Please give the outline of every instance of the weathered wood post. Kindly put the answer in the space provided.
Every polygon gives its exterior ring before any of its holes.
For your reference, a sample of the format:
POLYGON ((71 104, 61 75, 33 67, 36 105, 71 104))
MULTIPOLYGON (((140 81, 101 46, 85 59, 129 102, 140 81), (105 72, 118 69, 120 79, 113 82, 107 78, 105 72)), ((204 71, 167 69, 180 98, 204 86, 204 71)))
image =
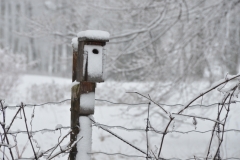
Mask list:
POLYGON ((76 81, 81 83, 73 86, 71 92, 71 127, 74 133, 69 137, 72 145, 77 139, 82 138, 72 149, 69 156, 71 160, 90 160, 91 158, 90 154, 87 153, 91 152, 92 136, 92 123, 88 116, 94 114, 95 96, 95 92, 96 82, 104 82, 104 74, 103 76, 104 66, 105 53, 104 47, 109 40, 110 35, 108 32, 95 30, 86 30, 78 33, 77 38, 72 38, 73 54, 72 82, 76 81))

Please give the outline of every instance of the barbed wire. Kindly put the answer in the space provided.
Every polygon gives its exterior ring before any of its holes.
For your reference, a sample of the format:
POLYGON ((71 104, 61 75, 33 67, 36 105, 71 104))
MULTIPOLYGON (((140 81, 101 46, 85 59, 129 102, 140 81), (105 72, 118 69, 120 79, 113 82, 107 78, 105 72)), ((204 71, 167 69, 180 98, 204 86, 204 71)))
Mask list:
MULTIPOLYGON (((170 133, 178 133, 185 134, 194 132, 199 133, 205 133, 212 132, 216 132, 216 130, 198 131, 199 130, 181 131, 174 130, 165 132, 159 131, 155 129, 150 126, 148 131, 153 132, 164 135, 170 133)), ((69 125, 65 127, 60 127, 56 129, 42 129, 34 131, 26 131, 28 130, 22 131, 10 131, 7 133, 5 134, 15 134, 24 133, 28 134, 28 133, 32 135, 32 134, 42 132, 40 133, 49 132, 56 132, 57 130, 66 129, 70 129, 69 125)), ((112 128, 116 128, 125 130, 130 131, 141 131, 145 132, 146 130, 147 129, 135 128, 128 128, 121 126, 110 126, 105 124, 95 123, 93 126, 99 127, 100 126, 106 127, 111 129, 112 128)), ((22 106, 17 106, 19 105, 13 106, 5 106, 8 107, 22 107, 29 106, 31 107, 42 106, 50 104, 55 104, 55 105, 63 103, 72 100, 70 99, 65 99, 65 100, 57 102, 49 102, 38 104, 22 104, 22 106)), ((98 154, 115 155, 120 155, 130 157, 140 157, 145 158, 145 156, 133 155, 129 155, 121 153, 113 153, 97 152, 93 152, 90 154, 98 154)), ((118 105, 138 105, 149 104, 149 102, 147 103, 137 103, 133 104, 125 103, 119 103, 103 100, 97 99, 97 100, 115 104, 118 105)), ((234 129, 227 129, 229 130, 219 131, 222 132, 240 132, 240 130, 234 129)), ((196 106, 203 106, 208 107, 206 106, 218 105, 222 103, 213 103, 215 104, 205 105, 200 104, 196 105, 192 105, 193 107, 196 106)), ((235 103, 240 101, 233 101, 229 103, 225 103, 225 105, 235 103)), ((169 106, 173 106, 180 105, 178 106, 183 106, 185 105, 177 104, 175 105, 167 105, 169 106)), ((153 158, 154 157, 146 156, 149 158, 153 158)), ((1 136, 5 135, 1 133, 1 136)), ((5 109, 7 108, 4 108, 1 110, 5 109)), ((29 158, 25 158, 23 159, 27 159, 29 158)), ((175 158, 170 158, 173 159, 175 158)))
MULTIPOLYGON (((2 154, 2 159, 9 159, 6 152, 5 148, 7 148, 9 151, 10 156, 12 160, 15 160, 16 158, 12 151, 13 148, 15 148, 17 152, 18 156, 17 154, 18 159, 22 159, 22 154, 26 148, 27 142, 23 149, 20 156, 18 150, 17 134, 22 133, 23 133, 27 134, 27 138, 30 143, 30 147, 32 151, 33 156, 28 156, 32 158, 23 158, 26 159, 34 159, 36 160, 44 156, 47 156, 47 159, 50 160, 61 154, 65 153, 65 152, 70 150, 73 146, 70 144, 62 146, 62 143, 65 138, 69 136, 72 132, 71 128, 66 135, 62 136, 61 130, 64 129, 68 129, 71 127, 66 127, 59 125, 56 126, 55 129, 42 129, 34 131, 32 131, 33 120, 35 113, 35 106, 37 105, 34 105, 33 110, 29 118, 26 113, 25 110, 26 104, 25 106, 22 102, 21 104, 10 122, 10 125, 6 125, 5 120, 6 115, 5 112, 6 108, 4 108, 4 104, 3 106, 4 101, 0 100, 0 104, 3 120, 0 124, 2 128, 3 133, 0 133, 1 140, 0 143, 0 151, 2 154), (58 138, 58 141, 54 147, 50 147, 49 149, 41 148, 38 143, 38 141, 34 138, 34 134, 39 132, 43 133, 44 132, 55 132, 58 130, 61 132, 58 138), (20 114, 20 119, 24 121, 25 126, 26 130, 11 131, 10 129, 15 120, 18 114, 20 114), (14 142, 10 143, 9 138, 9 137, 13 137, 14 142), (60 148, 57 150, 55 149, 60 148)), ((54 102, 49 102, 41 104, 42 105, 49 104, 54 102)), ((76 142, 81 140, 81 138, 76 140, 76 142)), ((64 102, 65 101, 61 101, 60 103, 64 102)))
MULTIPOLYGON (((125 107, 133 105, 131 106, 146 107, 147 109, 147 105, 149 104, 149 102, 133 103, 127 103, 115 102, 103 99, 94 99, 97 101, 110 103, 116 105, 121 105, 118 107, 125 107), (124 105, 126 106, 121 106, 124 105)), ((56 105, 61 104, 65 102, 71 101, 71 99, 64 99, 64 100, 56 102, 48 102, 37 104, 23 104, 24 106, 29 107, 33 107, 49 105, 56 105)), ((191 105, 188 107, 211 107, 217 105, 222 105, 222 103, 214 103, 206 105, 202 104, 197 104, 191 105)), ((170 107, 182 107, 185 105, 181 104, 170 104, 160 103, 158 104, 163 106, 170 107)), ((3 107, 4 109, 8 108, 12 109, 19 108, 22 106, 20 105, 6 105, 3 107)), ((232 101, 231 100, 230 104, 239 103, 240 103, 240 101, 236 100, 232 101)), ((225 105, 228 105, 228 103, 225 103, 225 105)), ((98 106, 96 107, 100 107, 102 106, 98 106)), ((107 107, 109 106, 105 106, 103 107, 107 107)))
MULTIPOLYGON (((222 80, 217 84, 195 97, 186 105, 179 104, 171 105, 167 106, 179 106, 184 107, 176 113, 173 114, 190 117, 194 119, 193 123, 195 126, 197 125, 196 118, 207 120, 214 122, 214 126, 212 130, 204 131, 178 131, 180 133, 187 133, 194 132, 203 133, 212 132, 212 134, 208 148, 207 156, 202 158, 209 159, 209 154, 212 147, 212 141, 215 131, 217 135, 219 143, 218 142, 217 150, 214 155, 213 159, 222 159, 220 156, 220 148, 223 141, 223 137, 224 133, 233 131, 240 132, 236 129, 232 129, 226 130, 225 126, 230 108, 230 104, 240 102, 238 101, 233 101, 232 98, 234 96, 234 92, 239 88, 240 84, 238 83, 231 88, 225 91, 220 91, 223 87, 217 91, 224 92, 225 96, 223 98, 221 103, 216 103, 208 105, 203 105, 202 103, 204 95, 210 92, 223 84, 225 84, 229 81, 236 78, 240 77, 239 75, 228 77, 222 80), (207 117, 182 114, 182 112, 188 109, 188 108, 198 106, 203 107, 209 107, 216 105, 219 109, 219 105, 221 108, 217 115, 217 119, 211 119, 207 117), (193 104, 198 98, 202 97, 201 104, 193 104), (219 120, 220 115, 225 117, 222 121, 219 120), (225 115, 222 115, 223 107, 226 111, 225 115), (223 125, 220 128, 219 124, 223 125)), ((166 113, 169 118, 169 121, 165 127, 164 131, 157 131, 150 125, 150 127, 147 125, 150 124, 149 118, 149 105, 148 106, 148 110, 144 110, 148 113, 146 129, 130 129, 125 127, 119 126, 115 126, 117 128, 133 131, 146 131, 146 148, 147 152, 146 153, 135 146, 133 146, 123 140, 123 142, 129 145, 133 148, 145 154, 142 158, 151 159, 157 159, 155 160, 163 159, 165 158, 161 158, 161 153, 163 146, 164 139, 168 132, 168 128, 175 118, 171 115, 174 113, 168 113, 163 106, 166 104, 160 104, 154 101, 150 96, 151 95, 146 96, 140 93, 136 92, 128 92, 133 93, 145 98, 150 102, 144 104, 151 104, 151 102, 157 105, 162 111, 166 113), (152 129, 154 132, 162 134, 161 142, 158 148, 158 153, 156 156, 151 149, 149 149, 148 142, 148 132, 152 129), (149 156, 150 153, 153 156, 149 156)), ((119 136, 111 133, 107 128, 114 128, 114 126, 111 126, 96 124, 94 125, 104 130, 116 137, 119 138, 119 136)), ((104 152, 97 152, 102 154, 111 155, 119 155, 119 153, 112 153, 112 154, 104 152)), ((189 159, 199 159, 199 157, 195 157, 189 159)), ((229 158, 224 159, 236 159, 233 157, 229 158)), ((178 158, 170 158, 173 159, 180 159, 178 158)), ((170 131, 173 133, 177 131, 170 131)), ((105 102, 112 103, 108 101, 107 101, 105 102)), ((124 154, 122 155, 129 156, 124 154)), ((238 159, 240 158, 235 158, 238 159)))
MULTIPOLYGON (((214 131, 214 132, 218 130, 212 130, 200 131, 196 130, 182 131, 175 130, 164 132, 154 129, 151 127, 149 127, 149 131, 150 131, 160 134, 176 133, 178 133, 185 134, 194 132, 199 133, 206 133, 214 131)), ((112 125, 112 126, 104 124, 98 123, 94 123, 93 125, 94 127, 98 127, 101 126, 106 127, 110 129, 114 129, 115 128, 124 130, 129 131, 140 131, 145 132, 146 130, 147 129, 139 128, 127 128, 122 126, 112 125)), ((221 132, 239 132, 240 134, 240 130, 236 129, 229 129, 222 131, 218 131, 221 132)))
MULTIPOLYGON (((202 131, 196 130, 182 131, 174 130, 165 132, 159 131, 150 127, 149 126, 149 131, 152 132, 154 132, 158 134, 178 133, 182 134, 195 133, 202 133, 215 132, 218 130, 210 130, 202 131)), ((106 127, 110 129, 114 129, 115 128, 125 130, 129 132, 130 131, 140 131, 145 132, 146 130, 147 129, 135 128, 128 128, 121 126, 111 126, 104 124, 97 123, 92 125, 95 127, 102 126, 106 127)), ((59 130, 62 129, 66 129, 64 130, 71 129, 70 125, 56 129, 41 129, 34 131, 28 131, 32 134, 39 133, 44 134, 49 132, 50 133, 54 133, 59 130)), ((17 131, 10 131, 6 134, 13 135, 23 133, 23 134, 27 134, 27 131, 23 130, 19 130, 17 131)), ((239 132, 240 134, 240 130, 236 129, 229 129, 222 131, 218 131, 221 132, 239 132)), ((5 134, 1 133, 0 132, 0 136, 2 136, 5 134)))
MULTIPOLYGON (((37 104, 22 104, 26 107, 32 107, 41 106, 50 105, 54 105, 61 104, 68 101, 71 101, 71 99, 64 99, 64 100, 57 102, 48 102, 37 104)), ((20 105, 6 105, 5 104, 4 109, 9 108, 19 108, 22 106, 20 105)))
MULTIPOLYGON (((33 134, 41 132, 43 134, 46 132, 55 132, 61 129, 71 129, 71 127, 67 126, 65 127, 61 127, 57 129, 41 129, 34 131, 29 131, 30 134, 33 134)), ((11 131, 11 130, 6 134, 11 134, 9 135, 22 133, 26 134, 28 132, 25 130, 11 131)), ((3 135, 1 132, 0 135, 3 135)))
POLYGON ((120 153, 109 153, 103 152, 97 151, 99 152, 92 152, 87 154, 103 154, 111 156, 120 156, 118 155, 128 157, 133 157, 138 158, 136 157, 143 158, 147 158, 145 156, 135 155, 131 155, 120 153))
MULTIPOLYGON (((102 124, 97 122, 89 116, 89 117, 92 122, 92 126, 100 128, 136 150, 143 155, 131 155, 123 153, 109 153, 100 151, 87 153, 90 154, 104 154, 110 156, 123 156, 131 158, 142 158, 160 160, 182 160, 179 158, 170 158, 168 159, 162 158, 161 153, 164 143, 164 139, 167 134, 176 133, 182 134, 195 133, 203 134, 204 133, 211 133, 210 143, 207 149, 207 153, 206 157, 198 157, 188 158, 188 160, 193 159, 219 159, 223 160, 234 159, 240 159, 240 158, 236 157, 220 158, 220 149, 225 133, 232 132, 240 133, 240 129, 235 128, 227 129, 225 127, 231 104, 239 103, 240 101, 232 100, 236 90, 240 88, 240 84, 237 84, 225 92, 222 102, 209 104, 202 104, 203 96, 220 86, 235 78, 231 78, 227 78, 194 98, 186 105, 180 104, 168 104, 158 103, 153 100, 150 95, 146 96, 137 92, 128 92, 141 96, 147 100, 147 102, 133 103, 120 103, 102 99, 95 99, 96 101, 108 103, 122 107, 123 106, 134 106, 147 107, 147 117, 144 118, 147 119, 146 128, 131 128, 123 126, 102 124), (146 150, 143 149, 129 141, 128 141, 112 131, 110 129, 118 129, 136 132, 145 132, 146 136, 146 150), (151 104, 157 105, 167 119, 167 123, 162 131, 156 129, 151 125, 150 114, 151 110, 153 110, 151 104), (191 115, 183 114, 182 112, 192 107, 211 107, 214 106, 218 106, 217 119, 205 117, 201 115, 191 115), (171 132, 169 129, 170 125, 176 121, 173 120, 178 118, 174 115, 193 118, 193 125, 195 125, 195 130, 188 130, 184 131, 172 129, 171 132), (162 135, 159 145, 156 152, 152 151, 149 145, 149 132, 151 132, 162 135), (204 131, 196 130, 196 124, 197 126, 196 118, 212 121, 214 124, 213 129, 204 131), (210 156, 210 152, 213 148, 212 143, 214 137, 217 137, 218 142, 217 149, 215 152, 214 157, 210 156), (181 107, 178 112, 174 113, 168 112, 164 107, 181 107), (197 99, 201 98, 201 104, 194 104, 197 99), (223 118, 221 121, 219 117, 223 118)), ((12 159, 15 159, 11 149, 17 147, 17 142, 16 138, 17 134, 27 134, 31 147, 34 158, 24 158, 25 159, 38 159, 44 156, 46 156, 49 160, 54 158, 60 154, 67 153, 73 148, 76 143, 84 137, 80 137, 72 143, 69 142, 66 146, 62 146, 63 140, 72 133, 72 128, 68 126, 58 126, 53 129, 46 129, 32 130, 32 123, 35 112, 35 107, 50 105, 59 105, 63 103, 71 101, 71 99, 65 99, 58 102, 48 102, 37 104, 27 104, 21 103, 21 105, 4 105, 4 101, 0 99, 0 108, 2 119, 0 124, 4 133, 0 133, 1 140, 0 145, 0 152, 3 153, 3 159, 6 154, 5 148, 7 148, 12 159), (39 152, 38 142, 32 137, 37 133, 55 133, 56 131, 60 131, 56 145, 44 151, 39 152), (11 131, 10 129, 16 118, 22 112, 23 114, 22 119, 25 125, 26 130, 11 131), (6 116, 5 111, 12 108, 18 108, 18 110, 13 117, 8 127, 6 124, 6 116), (30 127, 27 121, 27 116, 25 112, 25 107, 32 107, 33 109, 30 119, 30 127), (66 135, 62 136, 62 129, 71 129, 66 135), (11 146, 9 139, 12 135, 15 144, 11 146)), ((23 158, 18 158, 18 160, 23 159, 23 158)), ((142 114, 143 117, 146 114, 142 114)), ((239 77, 240 75, 234 77, 239 77)), ((156 111, 155 107, 154 111, 156 111)))
MULTIPOLYGON (((96 151, 97 152, 92 152, 87 154, 102 154, 110 156, 123 156, 131 158, 133 157, 136 158, 147 158, 144 156, 136 155, 132 155, 120 153, 111 153, 96 151)), ((194 157, 192 158, 181 159, 179 158, 161 158, 158 160, 202 160, 211 159, 213 158, 201 157, 194 157)), ((221 158, 221 160, 234 160, 232 159, 240 160, 240 158, 234 157, 229 157, 225 158, 221 158)), ((153 157, 147 157, 150 158, 155 158, 153 157)))

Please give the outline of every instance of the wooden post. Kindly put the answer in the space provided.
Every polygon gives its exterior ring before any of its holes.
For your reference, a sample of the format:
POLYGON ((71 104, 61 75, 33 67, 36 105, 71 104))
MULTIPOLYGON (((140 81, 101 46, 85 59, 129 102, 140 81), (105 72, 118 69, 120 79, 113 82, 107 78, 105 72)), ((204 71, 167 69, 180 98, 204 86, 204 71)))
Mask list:
POLYGON ((104 82, 103 73, 104 53, 103 48, 109 40, 109 33, 104 31, 83 31, 78 33, 78 38, 73 38, 72 42, 73 50, 73 59, 72 78, 72 82, 76 81, 81 83, 80 84, 74 85, 71 90, 71 127, 73 132, 69 138, 72 145, 77 139, 82 138, 71 150, 69 156, 70 160, 90 160, 91 156, 87 153, 91 151, 91 143, 92 121, 87 116, 94 114, 95 90, 96 82, 104 82), (80 131, 84 128, 85 130, 80 131))
MULTIPOLYGON (((80 85, 78 84, 79 85, 74 85, 71 90, 72 95, 71 96, 71 128, 73 133, 70 136, 70 140, 71 144, 75 141, 76 141, 78 133, 79 133, 79 127, 78 129, 79 123, 78 119, 79 117, 79 106, 80 102, 78 97, 80 96, 80 85)), ((76 145, 71 149, 70 156, 70 160, 75 160, 76 155, 77 153, 77 149, 76 145)))
MULTIPOLYGON (((71 144, 77 140, 77 137, 80 131, 79 129, 80 125, 79 124, 79 120, 80 116, 86 116, 90 115, 94 113, 94 110, 85 110, 80 107, 80 98, 82 94, 94 92, 95 94, 95 91, 96 83, 86 82, 80 82, 82 83, 73 86, 71 90, 72 95, 71 96, 71 126, 73 133, 70 137, 71 144)), ((76 160, 77 149, 77 145, 75 145, 72 149, 70 153, 70 160, 76 160)))

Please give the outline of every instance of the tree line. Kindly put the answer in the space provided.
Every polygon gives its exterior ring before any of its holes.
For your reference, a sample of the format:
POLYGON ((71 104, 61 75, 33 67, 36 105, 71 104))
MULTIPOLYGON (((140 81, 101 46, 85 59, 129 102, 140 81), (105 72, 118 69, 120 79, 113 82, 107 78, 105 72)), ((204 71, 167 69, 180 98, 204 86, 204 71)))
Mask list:
POLYGON ((53 0, 40 1, 34 0, 11 1, 5 0, 0 0, 1 10, 0 47, 11 50, 13 53, 25 55, 28 66, 28 71, 32 72, 58 75, 67 77, 71 77, 72 58, 71 39, 76 36, 76 33, 83 30, 92 29, 106 30, 111 33, 111 39, 107 47, 108 56, 106 69, 108 78, 121 81, 158 81, 156 80, 175 82, 181 80, 185 81, 202 78, 207 78, 211 81, 228 72, 235 74, 239 72, 239 68, 240 56, 239 52, 240 40, 240 20, 238 16, 240 13, 240 0, 234 0, 229 1, 223 0, 216 1, 212 0, 189 1, 185 0, 176 1, 172 0, 152 0, 148 1, 140 0, 125 0, 121 1, 107 0, 94 1, 90 0, 75 1, 53 0))

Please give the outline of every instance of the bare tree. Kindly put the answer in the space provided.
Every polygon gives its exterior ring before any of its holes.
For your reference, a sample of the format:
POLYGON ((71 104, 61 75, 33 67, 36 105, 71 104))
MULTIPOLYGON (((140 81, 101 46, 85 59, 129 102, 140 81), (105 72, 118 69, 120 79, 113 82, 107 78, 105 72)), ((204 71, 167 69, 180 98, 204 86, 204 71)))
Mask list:
POLYGON ((124 0, 119 2, 106 0, 95 1, 91 0, 75 1, 71 0, 67 2, 62 0, 36 1, 29 1, 27 0, 15 3, 1 0, 2 8, 2 23, 0 32, 2 39, 0 42, 2 46, 8 46, 16 51, 16 53, 22 53, 26 55, 28 63, 36 64, 28 70, 70 77, 71 63, 72 57, 70 43, 72 37, 75 37, 77 32, 82 30, 93 29, 106 30, 111 33, 111 39, 107 49, 108 56, 106 64, 107 77, 112 80, 123 81, 147 81, 156 82, 154 87, 145 92, 155 96, 155 88, 165 91, 157 98, 160 100, 167 99, 171 95, 172 91, 177 89, 181 91, 190 83, 194 80, 207 79, 210 83, 223 76, 227 71, 235 75, 239 70, 239 48, 240 43, 239 36, 239 0, 234 0, 227 2, 223 0, 218 1, 210 0, 203 0, 195 2, 183 0, 179 1, 155 0, 146 1, 142 0, 124 0), (10 37, 16 40, 14 46, 9 45, 10 37), (11 33, 9 26, 20 26, 13 29, 11 33), (20 8, 16 10, 12 9, 10 14, 9 8, 20 8), (15 20, 10 21, 10 17, 15 20), (165 95, 163 99, 161 95, 165 95))

